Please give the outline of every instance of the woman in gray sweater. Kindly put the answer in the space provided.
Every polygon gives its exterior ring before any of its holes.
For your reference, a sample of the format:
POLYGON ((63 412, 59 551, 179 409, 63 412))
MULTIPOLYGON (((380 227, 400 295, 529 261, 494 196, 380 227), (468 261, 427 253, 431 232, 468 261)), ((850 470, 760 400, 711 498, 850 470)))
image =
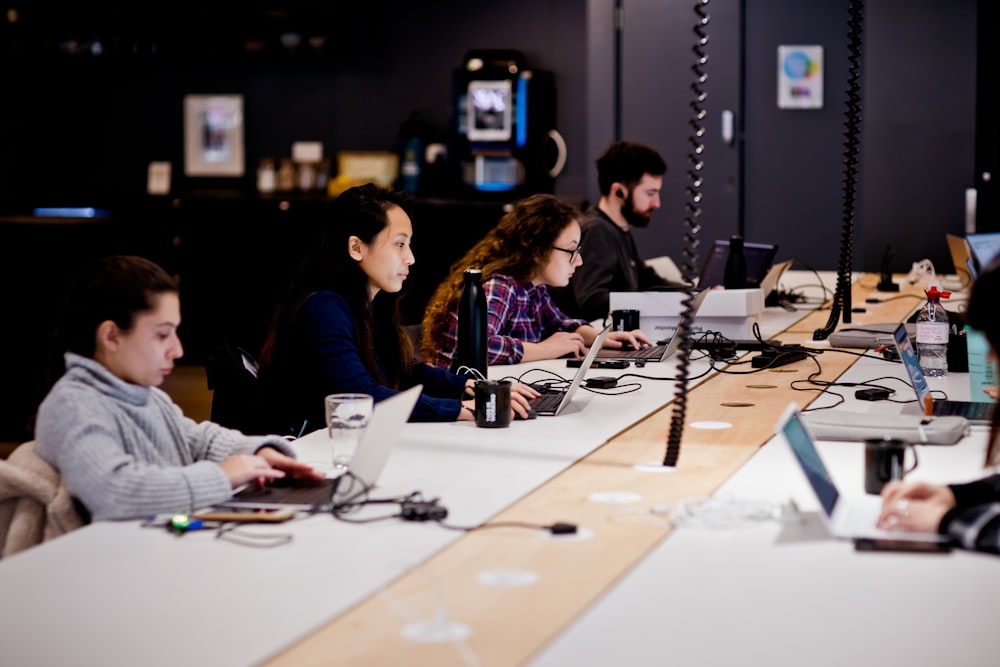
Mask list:
POLYGON ((81 273, 67 298, 60 335, 66 369, 39 407, 35 435, 37 452, 60 472, 71 494, 83 505, 93 520, 137 518, 159 513, 190 511, 226 500, 240 485, 286 476, 317 478, 323 476, 295 458, 286 441, 278 436, 250 437, 210 422, 197 423, 183 415, 166 393, 157 388, 184 352, 176 331, 181 319, 177 284, 157 265, 139 257, 116 256, 100 260, 81 273))

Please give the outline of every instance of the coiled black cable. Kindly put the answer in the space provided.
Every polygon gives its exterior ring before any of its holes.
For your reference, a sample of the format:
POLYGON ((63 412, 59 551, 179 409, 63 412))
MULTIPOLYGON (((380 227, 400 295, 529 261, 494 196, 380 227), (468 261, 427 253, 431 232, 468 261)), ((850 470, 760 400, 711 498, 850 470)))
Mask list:
POLYGON ((676 396, 672 412, 664 461, 664 466, 675 466, 679 457, 681 436, 683 431, 687 404, 688 374, 690 362, 689 356, 693 346, 692 336, 694 312, 693 301, 696 291, 693 284, 698 274, 698 256, 703 178, 702 174, 705 130, 703 123, 706 116, 704 105, 707 95, 704 88, 707 78, 704 68, 708 60, 705 50, 708 40, 706 29, 710 19, 705 10, 710 0, 697 0, 694 9, 697 18, 693 31, 697 37, 693 50, 696 59, 692 69, 695 76, 691 88, 694 96, 690 106, 693 114, 689 124, 692 132, 688 140, 689 145, 685 211, 685 244, 681 269, 686 287, 684 293, 681 316, 675 335, 682 337, 678 352, 676 396))
POLYGON ((830 316, 826 326, 813 332, 813 340, 825 340, 834 330, 842 314, 844 323, 850 323, 852 307, 851 296, 851 268, 853 252, 853 232, 856 192, 859 136, 861 127, 861 52, 864 0, 850 0, 848 29, 849 71, 845 117, 844 166, 843 199, 842 208, 843 222, 836 292, 832 304, 830 316))

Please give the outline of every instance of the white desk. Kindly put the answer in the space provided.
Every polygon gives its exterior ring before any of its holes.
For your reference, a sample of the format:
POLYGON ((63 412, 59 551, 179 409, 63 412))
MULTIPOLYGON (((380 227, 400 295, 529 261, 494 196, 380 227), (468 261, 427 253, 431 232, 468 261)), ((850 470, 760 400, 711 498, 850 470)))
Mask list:
MULTIPOLYGON (((805 515, 804 525, 787 525, 770 521, 724 529, 681 527, 675 531, 610 593, 529 663, 534 667, 578 664, 679 665, 841 666, 846 665, 997 665, 996 601, 1000 595, 1000 558, 959 551, 946 555, 855 553, 851 542, 830 539, 816 514, 819 505, 783 440, 770 441, 717 492, 735 500, 781 502, 793 497, 805 515)), ((924 446, 919 448, 920 466, 908 477, 939 483, 973 480, 986 474, 982 467, 988 428, 978 427, 956 447, 924 446)), ((819 442, 819 450, 844 495, 862 495, 864 458, 862 443, 819 442)), ((900 365, 864 359, 843 376, 843 381, 858 382, 883 375, 904 375, 900 365)), ((897 407, 855 400, 851 388, 835 390, 850 396, 842 411, 896 411, 897 407)), ((965 374, 956 374, 937 381, 954 398, 968 397, 965 374)), ((832 402, 829 397, 817 400, 813 405, 832 402)))
MULTIPOLYGON (((0 619, 0 651, 6 664, 48 665, 79 661, 106 666, 135 664, 138 655, 143 665, 209 664, 223 666, 256 664, 297 641, 428 558, 461 535, 436 526, 406 524, 396 521, 359 525, 341 524, 324 515, 295 523, 252 530, 294 533, 293 544, 273 549, 254 549, 218 541, 208 532, 175 537, 161 530, 142 529, 132 522, 95 524, 0 563, 0 585, 5 601, 0 619)), ((383 476, 379 495, 389 496, 419 490, 442 499, 454 524, 471 525, 486 520, 673 398, 673 382, 645 381, 642 391, 618 397, 598 396, 582 391, 570 408, 558 417, 519 422, 504 430, 477 429, 471 424, 408 424, 383 476)), ((301 440, 302 458, 326 466, 328 457, 323 433, 301 440)), ((802 315, 770 308, 762 325, 764 336, 772 336, 802 315)), ((645 375, 673 376, 672 364, 649 364, 639 371, 645 375)), ((564 362, 536 364, 569 375, 564 362)), ((516 367, 490 369, 493 377, 516 373, 516 367)), ((701 362, 691 365, 692 376, 704 369, 701 362)))

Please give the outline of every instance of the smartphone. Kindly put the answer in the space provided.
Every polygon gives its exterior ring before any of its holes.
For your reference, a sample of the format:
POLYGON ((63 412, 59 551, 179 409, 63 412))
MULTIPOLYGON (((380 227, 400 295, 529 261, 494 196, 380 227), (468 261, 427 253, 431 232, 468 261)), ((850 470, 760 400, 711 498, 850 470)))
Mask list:
POLYGON ((202 511, 194 514, 195 518, 207 521, 236 522, 285 522, 295 517, 296 509, 284 508, 286 509, 223 509, 202 511))
MULTIPOLYGON (((629 360, 595 360, 592 364, 591 368, 618 369, 624 369, 629 367, 629 360)), ((582 364, 582 359, 567 359, 567 368, 579 368, 582 364)))
POLYGON ((857 538, 855 542, 855 551, 905 552, 922 553, 949 553, 952 549, 952 545, 947 542, 930 542, 899 539, 869 538, 857 538))

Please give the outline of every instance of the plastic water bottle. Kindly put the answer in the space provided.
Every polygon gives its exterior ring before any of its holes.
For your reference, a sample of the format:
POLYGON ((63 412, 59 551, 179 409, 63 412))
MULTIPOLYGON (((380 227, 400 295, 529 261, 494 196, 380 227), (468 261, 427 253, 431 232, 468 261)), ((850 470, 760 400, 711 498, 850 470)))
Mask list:
POLYGON ((939 292, 936 286, 931 286, 926 292, 928 302, 921 308, 916 320, 916 342, 919 365, 924 375, 930 377, 943 376, 947 374, 947 350, 950 332, 950 325, 947 313, 939 299, 950 297, 950 292, 939 292))
POLYGON ((728 254, 724 272, 723 285, 725 289, 744 289, 747 285, 747 268, 744 250, 744 241, 741 236, 735 235, 730 238, 728 254))
POLYGON ((457 354, 453 370, 457 372, 463 366, 478 370, 484 380, 487 376, 487 314, 485 293, 482 283, 482 271, 478 269, 469 269, 464 272, 464 287, 458 309, 457 354))

